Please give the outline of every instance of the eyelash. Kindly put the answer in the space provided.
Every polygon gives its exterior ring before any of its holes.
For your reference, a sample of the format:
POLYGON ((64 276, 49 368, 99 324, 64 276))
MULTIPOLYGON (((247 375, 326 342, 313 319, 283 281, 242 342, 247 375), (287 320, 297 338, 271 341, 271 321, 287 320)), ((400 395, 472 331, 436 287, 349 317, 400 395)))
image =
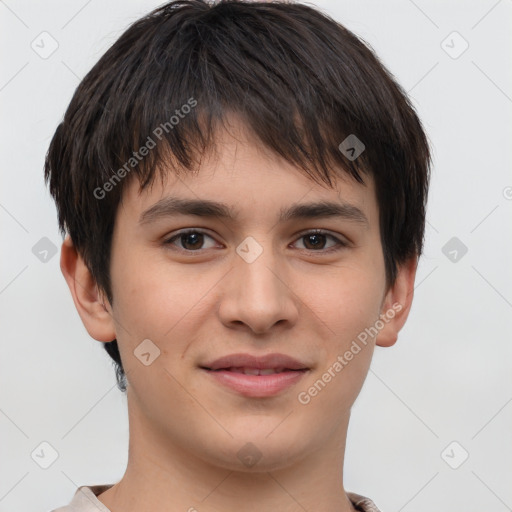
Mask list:
MULTIPOLYGON (((297 241, 307 236, 316 234, 320 235, 324 235, 336 241, 336 245, 327 249, 320 250, 308 249, 299 249, 302 250, 314 253, 327 254, 341 250, 349 246, 349 244, 326 231, 321 229, 313 229, 299 234, 297 241)), ((206 232, 200 229, 191 228, 182 231, 165 240, 164 241, 164 245, 172 245, 174 240, 179 239, 181 236, 194 233, 203 234, 211 238, 214 238, 206 232)), ((202 251, 202 249, 194 250, 183 249, 178 247, 177 250, 181 252, 190 253, 198 253, 202 251)))

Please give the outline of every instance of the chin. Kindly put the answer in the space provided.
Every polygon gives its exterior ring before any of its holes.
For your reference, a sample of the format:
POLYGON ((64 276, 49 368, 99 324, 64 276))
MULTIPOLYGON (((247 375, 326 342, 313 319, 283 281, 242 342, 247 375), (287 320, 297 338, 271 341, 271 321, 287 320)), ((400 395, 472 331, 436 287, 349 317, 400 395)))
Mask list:
POLYGON ((211 463, 227 470, 238 472, 249 472, 254 473, 280 470, 289 467, 297 461, 306 456, 308 449, 303 444, 304 435, 296 437, 290 434, 289 429, 284 428, 280 431, 274 427, 280 422, 273 422, 273 427, 269 429, 262 429, 257 425, 235 434, 234 430, 226 429, 232 434, 233 438, 224 438, 226 442, 221 448, 219 443, 215 443, 203 451, 203 456, 208 454, 211 463))

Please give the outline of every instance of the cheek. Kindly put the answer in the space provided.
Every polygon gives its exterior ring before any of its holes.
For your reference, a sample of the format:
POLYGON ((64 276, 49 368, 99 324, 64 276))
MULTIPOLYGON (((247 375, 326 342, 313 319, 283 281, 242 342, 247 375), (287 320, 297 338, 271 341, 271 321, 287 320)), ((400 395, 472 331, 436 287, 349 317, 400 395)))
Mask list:
POLYGON ((168 272, 164 264, 142 257, 124 261, 122 265, 118 266, 113 279, 114 311, 121 322, 125 322, 132 327, 126 330, 147 337, 151 334, 156 337, 164 334, 191 308, 191 304, 201 296, 196 283, 194 286, 189 286, 180 276, 180 272, 168 272))
POLYGON ((310 317, 315 326, 316 339, 314 344, 316 353, 320 355, 318 368, 298 391, 303 394, 297 396, 298 401, 308 414, 315 410, 326 419, 326 423, 335 428, 345 419, 344 412, 353 404, 360 392, 369 370, 375 344, 375 339, 370 328, 378 320, 381 288, 376 282, 370 279, 362 280, 357 277, 334 281, 336 285, 331 284, 322 292, 318 290, 310 296, 308 305, 314 313, 310 317))
POLYGON ((195 333, 203 323, 202 319, 210 312, 209 293, 218 280, 217 276, 205 272, 192 279, 184 278, 183 273, 173 269, 169 271, 169 265, 154 264, 147 261, 143 264, 138 264, 135 270, 127 264, 117 272, 114 294, 114 313, 117 323, 117 331, 120 348, 129 355, 134 352, 143 340, 150 339, 158 348, 161 354, 155 362, 156 366, 162 365, 173 370, 193 342, 195 333))
POLYGON ((381 275, 370 268, 365 268, 352 266, 335 269, 320 279, 316 278, 315 285, 303 289, 304 302, 313 313, 312 320, 322 325, 323 332, 334 340, 331 346, 341 349, 363 330, 374 323, 379 318, 381 297, 383 293, 385 282, 381 275))

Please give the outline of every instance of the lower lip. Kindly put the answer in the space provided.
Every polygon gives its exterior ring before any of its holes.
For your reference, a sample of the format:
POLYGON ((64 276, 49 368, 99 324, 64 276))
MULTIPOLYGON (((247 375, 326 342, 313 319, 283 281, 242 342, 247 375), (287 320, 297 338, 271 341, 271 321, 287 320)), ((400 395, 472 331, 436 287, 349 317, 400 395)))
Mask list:
POLYGON ((238 393, 248 397, 266 397, 273 396, 294 385, 301 380, 307 371, 286 371, 279 373, 267 375, 248 375, 225 370, 219 370, 217 371, 202 369, 218 382, 227 387, 232 389, 238 393))

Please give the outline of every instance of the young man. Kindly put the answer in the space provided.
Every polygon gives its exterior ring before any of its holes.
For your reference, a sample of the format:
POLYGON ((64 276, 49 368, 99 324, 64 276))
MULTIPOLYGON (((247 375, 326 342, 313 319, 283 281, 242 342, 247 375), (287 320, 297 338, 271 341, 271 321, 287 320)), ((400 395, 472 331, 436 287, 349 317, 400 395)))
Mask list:
POLYGON ((366 378, 375 345, 392 346, 410 311, 417 261, 422 251, 430 160, 427 138, 406 94, 365 44, 342 26, 313 8, 301 4, 228 1, 212 5, 199 0, 183 0, 162 6, 130 27, 98 62, 80 84, 49 147, 44 175, 57 204, 60 228, 67 235, 62 246, 61 267, 81 318, 89 334, 104 345, 116 365, 119 389, 127 392, 130 434, 128 467, 119 483, 79 487, 66 511, 156 512, 193 511, 378 511, 370 499, 343 489, 343 464, 350 411, 366 378))

